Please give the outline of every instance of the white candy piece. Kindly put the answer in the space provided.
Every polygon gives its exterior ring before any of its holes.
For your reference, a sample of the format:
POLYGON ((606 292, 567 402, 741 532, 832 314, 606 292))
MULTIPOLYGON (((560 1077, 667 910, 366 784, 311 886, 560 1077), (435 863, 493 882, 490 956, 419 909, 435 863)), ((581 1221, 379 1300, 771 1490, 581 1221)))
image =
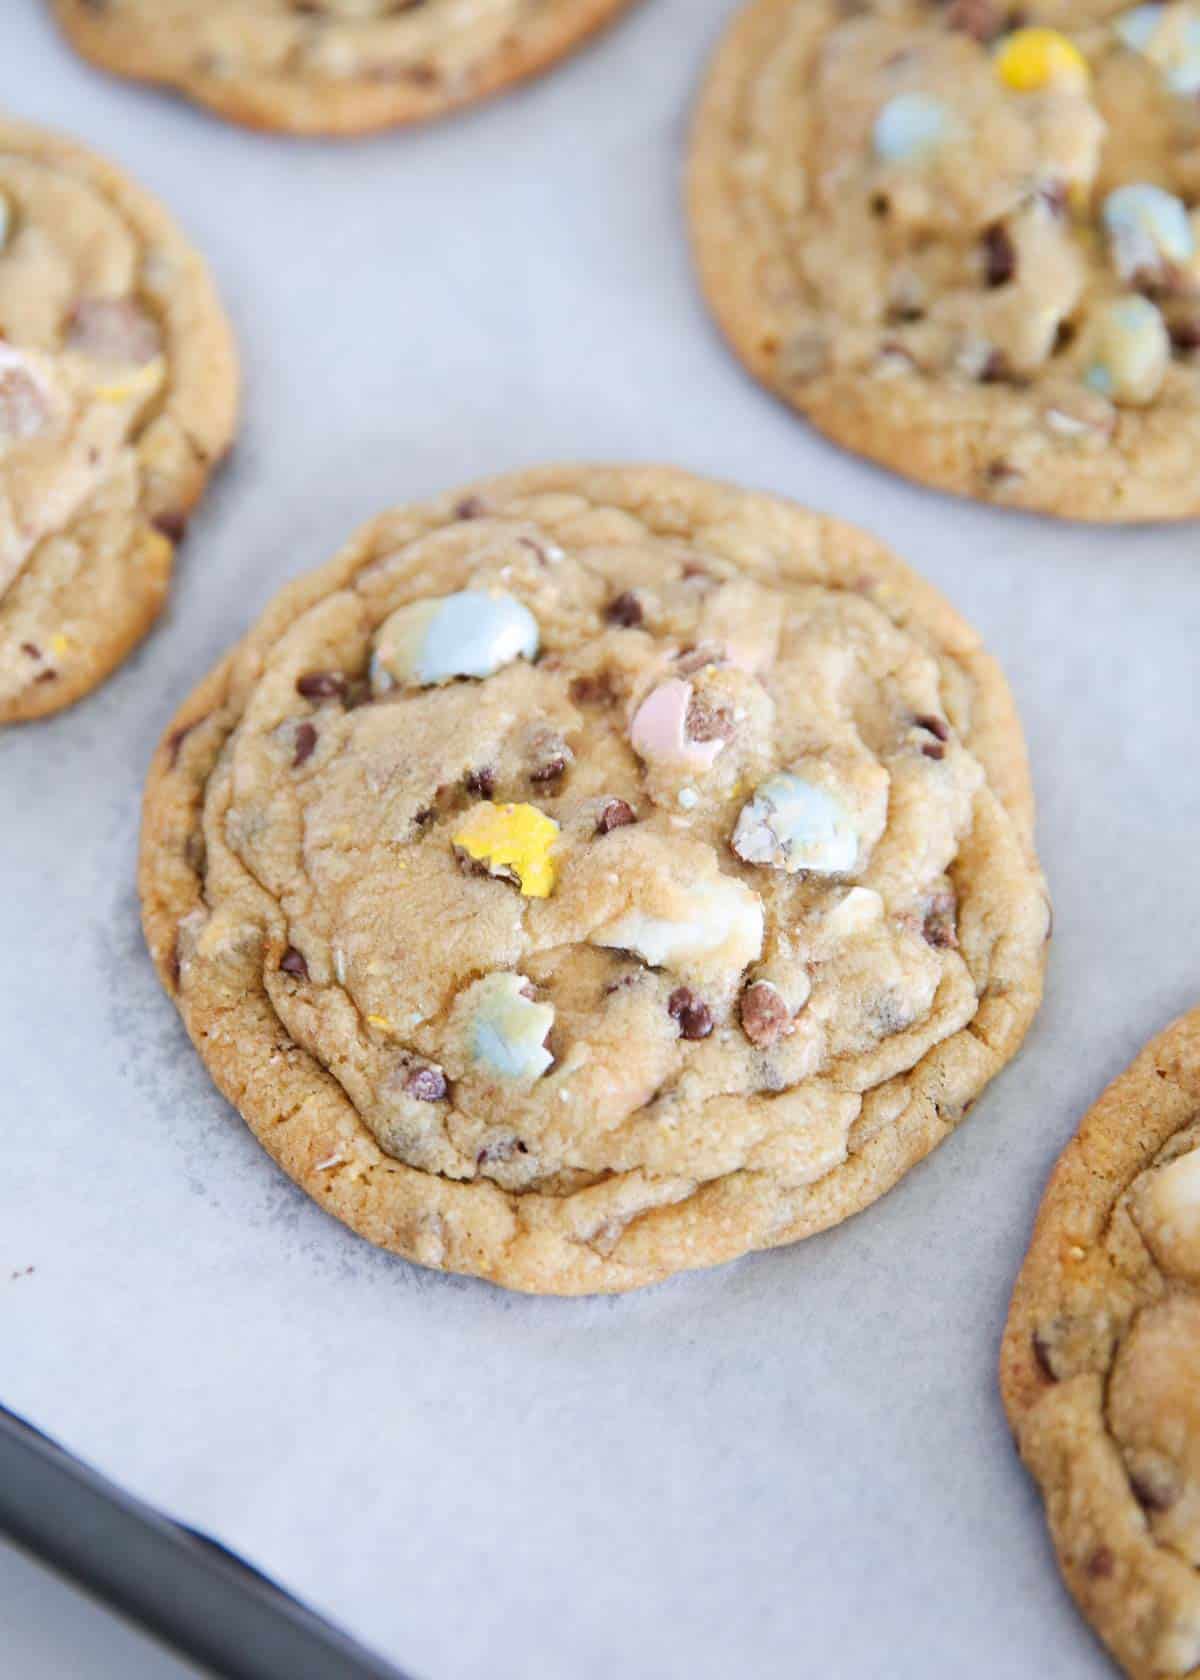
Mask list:
POLYGON ((1151 302, 1139 295, 1112 301, 1093 314, 1088 327, 1089 356, 1085 380, 1091 388, 1119 403, 1140 407, 1152 401, 1161 386, 1170 360, 1170 339, 1161 313, 1151 302))
POLYGON ((829 937, 840 940, 850 938, 880 923, 883 918, 884 905, 880 894, 871 888, 853 887, 825 914, 822 931, 829 937))
POLYGON ((896 96, 883 107, 876 117, 872 133, 873 146, 876 154, 884 162, 911 161, 926 155, 948 138, 953 126, 950 113, 939 100, 918 92, 908 92, 896 96))
POLYGON ((393 612, 378 630, 371 668, 372 686, 377 694, 396 686, 432 686, 463 677, 485 678, 519 658, 535 658, 540 640, 536 618, 522 603, 503 591, 464 590, 448 596, 417 602, 393 612))
POLYGON ((1150 1174, 1141 1184, 1138 1199, 1138 1221, 1160 1262, 1179 1275, 1192 1276, 1200 1272, 1200 1149, 1193 1150, 1150 1174))
POLYGON ((1143 274, 1156 275, 1167 263, 1186 264, 1195 252, 1195 236, 1186 206, 1177 197, 1150 183, 1132 183, 1111 191, 1105 199, 1102 216, 1109 237, 1112 260, 1121 280, 1128 282, 1143 274))
POLYGON ((739 881, 723 877, 719 881, 696 883, 689 895, 691 913, 686 919, 670 920, 632 910, 592 934, 591 941, 599 946, 632 951, 651 967, 668 969, 721 952, 731 967, 744 967, 761 955, 764 923, 763 905, 755 893, 739 881))
POLYGON ((732 841, 733 851, 747 863, 782 869, 791 874, 802 870, 830 874, 851 872, 858 858, 859 837, 848 813, 828 791, 791 773, 779 773, 762 782, 739 815, 732 841))
POLYGON ((1184 96, 1200 92, 1200 17, 1189 5, 1151 3, 1138 6, 1121 16, 1115 23, 1116 34, 1127 47, 1146 56, 1162 73, 1170 89, 1184 96))
POLYGON ((537 1080, 552 1065, 554 1057, 545 1047, 545 1040, 555 1021, 554 1006, 537 1002, 524 995, 529 982, 519 974, 501 972, 485 977, 470 989, 474 1007, 470 1037, 473 1058, 492 1072, 506 1078, 525 1081, 537 1080))

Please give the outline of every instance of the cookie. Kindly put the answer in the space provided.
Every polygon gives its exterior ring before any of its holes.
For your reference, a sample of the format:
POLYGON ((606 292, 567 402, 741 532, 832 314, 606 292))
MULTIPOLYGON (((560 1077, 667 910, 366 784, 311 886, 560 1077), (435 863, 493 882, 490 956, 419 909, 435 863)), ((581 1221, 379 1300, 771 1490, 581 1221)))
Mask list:
POLYGON ((988 502, 1092 521, 1168 520, 1200 513, 1200 104, 1200 8, 1175 1, 1124 8, 1104 0, 1047 0, 1017 9, 998 0, 751 0, 720 45, 695 118, 689 185, 691 229, 703 287, 727 338, 751 372, 835 441, 916 480, 988 502))
POLYGON ((1200 1018, 1200 1009, 1172 1023, 1104 1093, 1061 1158, 1049 1182, 1010 1311, 1001 1360, 1002 1396, 1023 1457, 1042 1490, 1061 1568, 1077 1603, 1130 1676, 1143 1680, 1195 1673, 1200 1664, 1200 1018))
POLYGON ((143 636, 163 606, 176 544, 215 464, 232 439, 238 374, 231 335, 205 265, 161 207, 113 167, 62 139, 27 126, 0 121, 0 722, 37 717, 71 703, 99 683, 143 636))
POLYGON ((154 761, 146 794, 141 869, 145 932, 159 972, 211 1074, 279 1164, 318 1202, 372 1241, 423 1263, 542 1293, 618 1291, 813 1233, 868 1205, 946 1136, 1019 1044, 1039 1001, 1049 909, 1032 842, 1033 808, 1021 732, 1001 672, 946 602, 867 535, 784 502, 665 470, 561 467, 509 476, 376 519, 328 567, 290 587, 180 710, 154 761))
POLYGON ((352 134, 424 120, 478 101, 549 66, 632 4, 632 0, 397 0, 50 0, 57 19, 74 46, 93 63, 118 74, 171 86, 226 117, 252 126, 300 134, 352 134))

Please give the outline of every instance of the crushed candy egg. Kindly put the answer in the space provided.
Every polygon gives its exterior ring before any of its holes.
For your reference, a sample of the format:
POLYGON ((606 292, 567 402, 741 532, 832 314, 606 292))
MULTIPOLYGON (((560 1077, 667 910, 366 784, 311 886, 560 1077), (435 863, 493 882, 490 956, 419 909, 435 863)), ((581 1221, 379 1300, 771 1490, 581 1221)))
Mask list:
POLYGON ((1121 297, 1101 307, 1090 319, 1087 332, 1088 356, 1085 379, 1090 388, 1117 402, 1140 407, 1152 401, 1162 384, 1170 359, 1170 339, 1162 314, 1153 303, 1141 296, 1121 297))
POLYGON ((1186 206, 1180 199, 1156 185, 1142 182, 1127 184, 1109 193, 1104 201, 1102 217, 1110 241, 1113 263, 1122 280, 1129 282, 1143 276, 1152 277, 1161 272, 1166 264, 1185 264, 1195 253, 1195 235, 1186 206))
POLYGON ((1185 96, 1200 92, 1200 16, 1190 5, 1151 3, 1137 6, 1117 19, 1114 27, 1119 39, 1131 50, 1142 54, 1161 71, 1170 90, 1185 96))
POLYGON ((723 876, 718 881, 694 883, 689 894, 689 915, 676 920, 632 909, 591 935, 592 942, 606 948, 632 951, 652 968, 669 968, 724 951, 731 966, 743 967, 761 954, 764 924, 763 904, 756 894, 741 882, 723 876))
POLYGON ((486 800, 475 806, 452 835, 452 842, 470 858, 485 865, 491 874, 516 881, 523 897, 549 898, 555 885, 556 873, 552 850, 559 833, 559 824, 531 804, 494 804, 486 800))
POLYGON ((850 816, 830 792, 792 773, 776 773, 760 784, 739 815, 732 840, 733 851, 746 862, 785 870, 789 874, 803 870, 837 875, 851 871, 858 860, 859 838, 850 816))
POLYGON ((650 762, 681 765, 690 769, 705 770, 710 768, 727 743, 719 738, 701 741, 691 740, 687 733, 687 721, 693 690, 690 684, 678 679, 671 679, 652 690, 634 715, 630 730, 631 744, 640 757, 650 762))
POLYGON ((1140 1185, 1135 1204, 1136 1220, 1160 1262, 1179 1275, 1192 1276, 1200 1274, 1200 1148, 1192 1150, 1148 1174, 1140 1185))
POLYGON ((928 154, 951 135, 953 124, 950 113, 941 101, 919 92, 908 92, 897 95, 887 102, 876 117, 872 133, 875 154, 884 162, 910 161, 928 154))
POLYGON ((1089 71, 1083 55, 1069 38, 1056 30, 1036 26, 1017 29, 1000 44, 994 59, 996 74, 1005 86, 1017 92, 1035 92, 1051 87, 1080 91, 1088 85, 1089 71))
POLYGON ((532 660, 539 650, 540 638, 536 618, 523 604, 504 591, 464 590, 448 596, 417 602, 395 611, 378 630, 371 668, 372 685, 377 695, 395 686, 434 686, 462 677, 484 678, 522 657, 532 660))
POLYGON ((556 1019, 553 1005, 539 1003, 529 996, 530 982, 520 974, 504 972, 487 976, 468 989, 473 1008, 469 1041, 474 1060, 502 1077, 530 1081, 540 1078, 555 1060, 544 1043, 556 1019))

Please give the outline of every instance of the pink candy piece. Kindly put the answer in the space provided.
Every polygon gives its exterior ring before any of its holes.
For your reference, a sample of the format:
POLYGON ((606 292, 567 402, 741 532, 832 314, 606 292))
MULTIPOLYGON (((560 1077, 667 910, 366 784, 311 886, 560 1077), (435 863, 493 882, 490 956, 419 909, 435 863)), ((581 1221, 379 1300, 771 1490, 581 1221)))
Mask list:
POLYGON ((665 763, 675 763, 697 770, 709 770, 726 743, 722 740, 692 741, 687 738, 686 725, 692 690, 691 685, 678 679, 671 679, 655 688, 640 705, 632 721, 630 736, 634 749, 643 759, 665 763))

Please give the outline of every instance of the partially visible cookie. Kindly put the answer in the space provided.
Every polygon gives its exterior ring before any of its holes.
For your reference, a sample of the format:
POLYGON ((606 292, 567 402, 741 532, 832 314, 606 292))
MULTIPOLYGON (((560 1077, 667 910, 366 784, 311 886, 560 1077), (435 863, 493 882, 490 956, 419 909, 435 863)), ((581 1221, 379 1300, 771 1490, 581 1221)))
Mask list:
POLYGON ((141 874, 145 932, 161 977, 213 1077, 276 1160, 321 1204, 374 1242, 424 1263, 539 1292, 617 1291, 811 1234, 867 1206, 947 1135, 1019 1045, 1040 998, 1049 905, 1032 845, 1032 802, 1020 729, 1001 673, 948 603, 867 535, 784 502, 665 470, 560 467, 506 477, 380 517, 323 571, 292 585, 181 709, 154 761, 146 793, 141 874))
POLYGON ((64 707, 101 681, 143 636, 163 605, 176 544, 216 462, 230 443, 235 418, 237 371, 231 335, 205 265, 158 203, 111 166, 63 139, 24 125, 0 121, 0 722, 35 717, 64 707))
POLYGON ((1200 8, 1187 0, 1123 7, 1112 0, 860 0, 750 0, 720 46, 695 117, 689 191, 693 242, 706 295, 734 350, 760 379, 834 440, 916 480, 986 501, 1093 521, 1167 520, 1200 514, 1200 8))
POLYGON ((1010 1310, 1000 1366, 1003 1396, 1022 1456, 1040 1485, 1063 1574, 1081 1609, 1134 1680, 1155 1680, 1200 1672, 1200 1014, 1199 1009, 1175 1022, 1104 1093, 1061 1158, 1050 1180, 1010 1310))
POLYGON ((167 84, 230 119, 258 127, 301 134, 351 134, 424 120, 477 101, 546 68, 627 7, 634 0, 50 0, 60 24, 78 50, 97 65, 121 75, 167 84))

